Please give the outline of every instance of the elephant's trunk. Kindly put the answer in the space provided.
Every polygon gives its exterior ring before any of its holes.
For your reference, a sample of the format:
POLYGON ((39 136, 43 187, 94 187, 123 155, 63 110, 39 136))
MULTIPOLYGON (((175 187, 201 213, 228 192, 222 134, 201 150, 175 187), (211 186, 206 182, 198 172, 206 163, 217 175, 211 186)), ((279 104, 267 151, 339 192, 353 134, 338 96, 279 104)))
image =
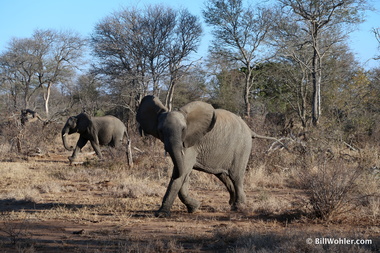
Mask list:
POLYGON ((68 130, 70 129, 66 128, 63 128, 62 133, 62 138, 63 144, 66 150, 72 151, 73 149, 73 147, 68 145, 67 140, 67 136, 69 131, 68 130))
POLYGON ((166 147, 165 150, 169 153, 172 160, 174 166, 170 183, 163 199, 162 205, 159 211, 159 212, 168 213, 170 212, 170 209, 175 199, 178 194, 180 189, 183 184, 184 176, 183 178, 185 172, 186 173, 184 165, 184 158, 182 149, 177 146, 169 146, 171 147, 166 147))
POLYGON ((173 172, 174 173, 173 175, 175 178, 179 176, 180 175, 176 175, 176 173, 184 171, 184 155, 183 151, 182 142, 180 142, 176 139, 178 138, 173 138, 173 139, 168 142, 169 141, 165 141, 165 149, 170 155, 173 162, 173 164, 175 168, 173 172))

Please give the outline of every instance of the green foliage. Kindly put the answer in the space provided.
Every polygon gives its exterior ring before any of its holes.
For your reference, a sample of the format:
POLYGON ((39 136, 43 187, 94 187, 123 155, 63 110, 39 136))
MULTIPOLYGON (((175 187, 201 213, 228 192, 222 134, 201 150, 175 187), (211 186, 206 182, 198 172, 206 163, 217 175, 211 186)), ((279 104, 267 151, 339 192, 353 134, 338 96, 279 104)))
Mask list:
MULTIPOLYGON (((169 56, 186 45, 179 34, 191 36, 185 57, 197 49, 201 29, 197 17, 184 10, 178 11, 158 5, 140 10, 129 8, 121 10, 100 21, 95 28, 91 39, 93 52, 92 71, 74 78, 74 69, 79 67, 84 41, 73 33, 36 30, 32 37, 11 40, 9 49, 0 55, 0 73, 1 81, 0 108, 10 114, 17 114, 22 104, 28 104, 43 117, 47 81, 55 75, 56 85, 51 88, 50 104, 55 107, 50 114, 77 114, 84 109, 93 115, 113 114, 127 121, 134 119, 134 114, 142 96, 154 92, 163 100, 169 91, 170 83, 175 82, 173 108, 178 108, 191 101, 198 100, 208 101, 218 108, 223 108, 241 115, 245 114, 247 82, 252 111, 258 111, 256 107, 266 107, 260 111, 284 113, 305 123, 311 116, 312 89, 310 65, 311 54, 309 41, 305 40, 301 20, 283 19, 269 29, 264 23, 269 14, 263 8, 254 9, 241 1, 207 1, 203 15, 209 25, 213 26, 214 38, 208 59, 198 65, 183 61, 177 71, 177 78, 170 74, 171 68, 169 56), (64 38, 72 38, 73 47, 71 62, 61 58, 64 63, 59 73, 53 73, 53 51, 38 59, 43 53, 43 47, 50 38, 56 48, 67 49, 64 38), (258 48, 260 43, 276 46, 277 54, 271 60, 258 63, 264 54, 258 48), (172 33, 167 38, 163 32, 152 37, 155 28, 164 31, 166 26, 172 33), (184 32, 185 25, 191 21, 194 26, 192 35, 184 32), (156 52, 157 68, 153 70, 149 62, 156 52), (33 75, 29 84, 19 80, 29 80, 25 70, 33 75), (262 32, 271 33, 271 37, 263 36, 262 32), (244 52, 248 58, 243 62, 244 52)), ((323 52, 322 105, 324 128, 336 130, 337 136, 350 143, 373 138, 378 131, 380 105, 379 68, 368 72, 362 70, 347 46, 342 43, 328 44, 329 40, 341 31, 339 27, 321 38, 321 46, 328 46, 329 52, 323 52)), ((345 2, 347 8, 340 8, 338 14, 342 19, 335 22, 359 21, 364 2, 354 0, 345 2)), ((317 11, 321 4, 328 8, 327 1, 314 1, 307 13, 317 11)), ((280 0, 292 11, 289 4, 294 0, 280 0)), ((308 1, 299 1, 304 4, 308 1)))
POLYGON ((222 70, 215 78, 211 80, 209 84, 211 91, 211 97, 210 102, 217 108, 221 108, 226 109, 238 114, 242 115, 244 111, 244 108, 242 100, 243 98, 243 89, 242 89, 244 81, 242 76, 239 71, 235 70, 222 70))
POLYGON ((356 144, 369 141, 375 141, 378 135, 377 124, 379 117, 379 105, 378 101, 380 96, 378 85, 376 78, 376 71, 371 72, 366 72, 360 68, 350 72, 345 73, 344 77, 335 79, 325 91, 327 103, 324 108, 327 115, 326 119, 327 127, 334 129, 335 133, 340 133, 340 138, 349 143, 356 144))
POLYGON ((294 67, 286 63, 276 62, 271 62, 257 65, 252 74, 255 81, 255 90, 254 88, 255 99, 260 98, 264 103, 269 111, 274 112, 289 112, 291 109, 291 104, 293 98, 293 94, 294 90, 292 90, 293 82, 295 82, 289 70, 294 67))

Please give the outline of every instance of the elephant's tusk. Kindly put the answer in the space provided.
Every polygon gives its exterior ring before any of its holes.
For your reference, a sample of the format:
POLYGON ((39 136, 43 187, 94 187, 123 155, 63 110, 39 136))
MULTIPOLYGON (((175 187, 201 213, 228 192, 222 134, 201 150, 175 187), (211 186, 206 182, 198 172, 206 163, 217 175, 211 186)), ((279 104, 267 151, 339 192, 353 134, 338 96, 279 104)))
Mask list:
POLYGON ((65 133, 61 136, 64 137, 68 134, 65 133))

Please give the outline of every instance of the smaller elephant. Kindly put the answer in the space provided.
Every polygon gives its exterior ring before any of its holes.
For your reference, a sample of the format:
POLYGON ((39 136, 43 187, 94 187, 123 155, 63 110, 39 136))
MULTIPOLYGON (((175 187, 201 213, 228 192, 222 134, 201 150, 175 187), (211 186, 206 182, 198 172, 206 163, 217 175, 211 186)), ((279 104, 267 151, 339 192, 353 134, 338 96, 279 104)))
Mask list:
POLYGON ((92 117, 85 113, 78 114, 80 115, 70 117, 67 121, 62 130, 62 138, 64 147, 68 150, 73 150, 73 147, 68 146, 66 136, 75 133, 79 133, 80 135, 71 157, 69 157, 70 163, 71 163, 75 160, 78 153, 86 144, 89 140, 91 144, 99 159, 102 159, 102 153, 101 155, 100 145, 107 145, 113 147, 118 147, 122 142, 125 135, 129 139, 126 127, 122 121, 115 117, 110 115, 101 117, 92 117))

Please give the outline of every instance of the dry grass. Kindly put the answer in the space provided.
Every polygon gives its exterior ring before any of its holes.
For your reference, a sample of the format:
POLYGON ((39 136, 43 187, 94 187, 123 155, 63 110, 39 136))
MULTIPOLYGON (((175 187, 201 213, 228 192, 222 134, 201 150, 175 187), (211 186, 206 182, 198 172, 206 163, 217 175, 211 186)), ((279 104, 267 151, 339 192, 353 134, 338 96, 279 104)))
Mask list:
MULTIPOLYGON (((68 166, 67 157, 71 154, 62 149, 59 134, 42 156, 32 158, 23 153, 14 156, 12 161, 0 162, 0 172, 2 179, 0 183, 0 247, 9 251, 24 252, 222 252, 367 252, 380 250, 379 236, 380 232, 380 177, 373 168, 379 167, 379 150, 377 146, 366 146, 359 152, 349 150, 345 147, 335 146, 327 152, 325 147, 315 148, 294 146, 268 154, 264 154, 270 144, 262 143, 254 150, 245 178, 245 188, 248 200, 246 208, 238 212, 231 212, 228 203, 229 195, 224 186, 215 176, 196 171, 191 174, 190 195, 203 202, 199 212, 189 215, 178 197, 173 205, 171 218, 159 219, 154 217, 153 211, 158 210, 170 179, 172 164, 169 157, 165 156, 161 143, 150 140, 139 140, 135 142, 135 168, 127 168, 125 150, 104 150, 106 161, 100 161, 88 152, 93 150, 87 148, 79 155, 83 165, 68 166), (306 238, 345 237, 356 239, 373 239, 372 245, 311 245, 306 243, 306 238), (317 218, 315 203, 326 204, 336 200, 340 205, 333 207, 328 219, 317 218), (320 160, 316 154, 324 154, 320 160), (358 167, 362 173, 354 173, 358 167)), ((10 152, 4 143, 0 153, 10 152)))
MULTIPOLYGON (((216 236, 220 238, 228 238, 228 240, 225 244, 228 248, 227 252, 240 252, 244 253, 253 252, 327 252, 371 252, 376 249, 371 245, 320 245, 314 243, 310 244, 306 243, 307 238, 311 238, 313 242, 321 236, 317 232, 308 231, 308 228, 303 231, 284 228, 282 229, 282 233, 274 233, 270 232, 266 233, 259 233, 243 228, 234 227, 224 230, 216 231, 216 236), (305 238, 305 232, 308 237, 305 238)), ((322 236, 328 238, 357 238, 363 235, 352 233, 343 235, 338 232, 332 230, 322 236)))
MULTIPOLYGON (((188 251, 195 252, 211 251, 238 252, 258 251, 263 252, 300 252, 324 252, 328 251, 343 252, 355 251, 368 252, 379 246, 368 246, 358 247, 309 245, 305 243, 305 236, 316 238, 327 234, 320 228, 307 232, 313 223, 302 214, 305 210, 297 196, 301 190, 289 188, 289 181, 295 176, 289 171, 270 173, 263 168, 251 169, 247 172, 246 187, 248 198, 248 208, 242 213, 230 213, 228 205, 228 195, 224 187, 215 176, 197 172, 192 173, 191 195, 204 201, 200 213, 193 215, 187 214, 182 204, 177 200, 173 208, 173 217, 165 220, 154 218, 152 211, 158 208, 167 185, 170 174, 160 174, 154 173, 145 176, 152 168, 140 167, 136 174, 133 169, 117 167, 112 163, 94 161, 89 165, 71 167, 66 164, 29 162, 19 163, 3 163, 0 170, 5 179, 1 188, 1 200, 3 204, 3 213, 0 217, 3 224, 0 235, 7 239, 2 246, 25 252, 38 252, 45 247, 60 251, 69 249, 84 252, 178 252, 188 251), (50 243, 54 246, 44 246, 37 230, 38 224, 51 224, 52 222, 73 227, 62 231, 61 239, 72 246, 50 243), (85 248, 75 243, 74 238, 85 240, 89 243, 85 248), (216 195, 216 200, 210 194, 216 195)), ((375 200, 368 199, 367 205, 363 207, 372 218, 372 222, 379 222, 375 200)), ((328 232, 330 236, 349 236, 349 227, 346 232, 335 227, 339 232, 328 232)), ((376 186, 378 182, 370 182, 361 191, 371 192, 376 186)), ((372 231, 354 236, 361 238, 364 236, 372 238, 372 231)), ((157 163, 153 166, 165 166, 157 163)), ((368 178, 359 178, 368 182, 368 178)))

